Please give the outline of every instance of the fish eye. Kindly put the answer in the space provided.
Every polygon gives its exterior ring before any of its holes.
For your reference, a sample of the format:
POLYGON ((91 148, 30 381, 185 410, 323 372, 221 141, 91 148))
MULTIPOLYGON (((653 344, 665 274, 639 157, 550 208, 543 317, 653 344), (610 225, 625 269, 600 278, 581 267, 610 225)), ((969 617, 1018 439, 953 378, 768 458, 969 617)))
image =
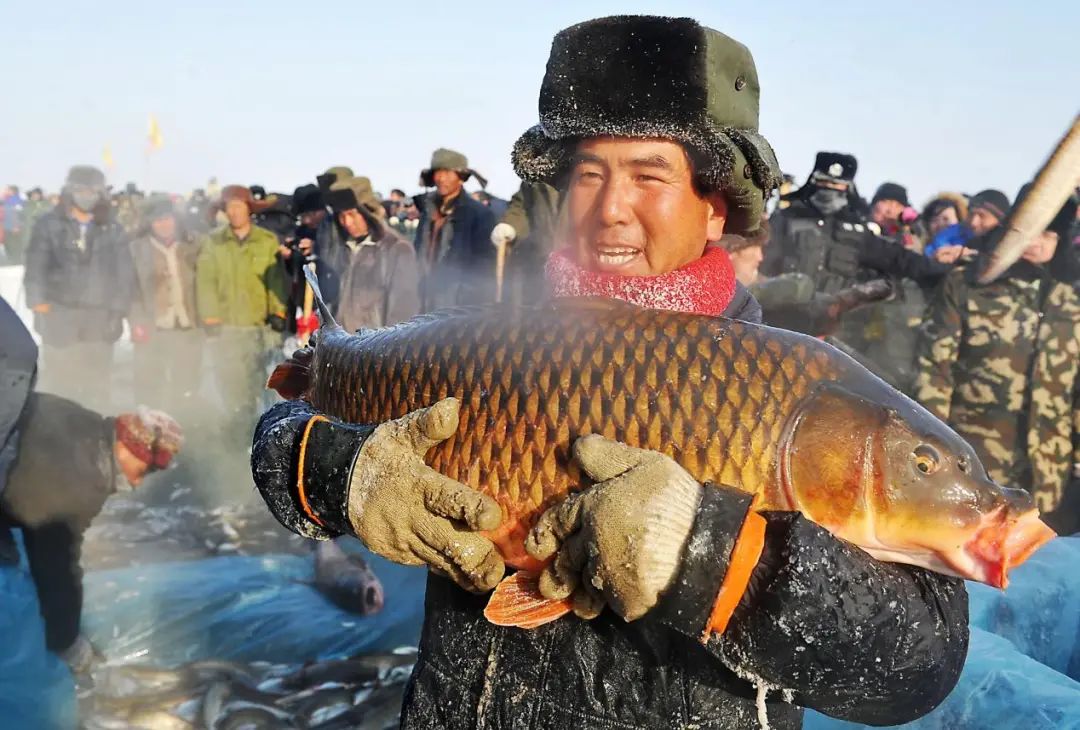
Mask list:
POLYGON ((925 475, 931 475, 938 471, 941 461, 939 454, 935 448, 927 444, 921 444, 916 446, 912 453, 915 467, 919 472, 925 475))

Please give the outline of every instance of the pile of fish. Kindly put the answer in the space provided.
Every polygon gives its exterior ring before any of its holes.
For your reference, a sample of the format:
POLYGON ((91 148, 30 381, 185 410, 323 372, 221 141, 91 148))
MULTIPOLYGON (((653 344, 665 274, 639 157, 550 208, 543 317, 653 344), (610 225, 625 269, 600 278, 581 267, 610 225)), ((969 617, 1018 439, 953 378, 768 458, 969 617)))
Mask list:
POLYGON ((195 560, 224 555, 259 555, 269 553, 304 554, 311 551, 311 542, 281 527, 270 515, 261 499, 254 495, 248 500, 222 505, 202 503, 189 487, 177 486, 171 492, 164 503, 145 499, 138 493, 112 496, 85 534, 82 563, 85 570, 98 570, 185 560, 195 560))
POLYGON ((403 648, 390 652, 301 665, 245 664, 220 661, 194 662, 172 670, 134 665, 100 667, 91 674, 92 685, 80 690, 80 714, 83 730, 264 730, 275 729, 320 730, 382 730, 398 726, 404 685, 416 660, 416 649, 403 648))

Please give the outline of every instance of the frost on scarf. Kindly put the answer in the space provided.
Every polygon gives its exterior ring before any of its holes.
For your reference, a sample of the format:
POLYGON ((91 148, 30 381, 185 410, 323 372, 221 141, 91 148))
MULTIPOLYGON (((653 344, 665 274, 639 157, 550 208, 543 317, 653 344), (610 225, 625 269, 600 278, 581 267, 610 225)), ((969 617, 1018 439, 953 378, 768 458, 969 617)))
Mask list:
POLYGON ((621 300, 645 308, 718 316, 724 312, 734 296, 736 285, 733 268, 726 250, 710 246, 701 258, 679 269, 656 276, 629 276, 589 271, 579 266, 571 257, 569 250, 565 249, 554 252, 548 259, 545 272, 550 292, 555 297, 596 296, 621 300))

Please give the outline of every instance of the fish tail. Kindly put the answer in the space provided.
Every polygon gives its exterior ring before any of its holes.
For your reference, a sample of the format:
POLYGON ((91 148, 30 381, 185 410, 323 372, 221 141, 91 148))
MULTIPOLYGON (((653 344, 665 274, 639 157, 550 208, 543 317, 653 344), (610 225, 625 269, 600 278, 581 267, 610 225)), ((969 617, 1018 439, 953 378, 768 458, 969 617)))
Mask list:
POLYGON ((340 329, 340 325, 336 321, 325 302, 319 285, 314 265, 310 263, 303 266, 303 269, 306 280, 313 293, 314 302, 317 308, 322 329, 340 329))
POLYGON ((553 600, 542 597, 539 588, 539 574, 521 570, 501 581, 492 594, 484 611, 485 618, 495 625, 528 629, 532 629, 551 622, 571 612, 572 604, 570 599, 553 600))

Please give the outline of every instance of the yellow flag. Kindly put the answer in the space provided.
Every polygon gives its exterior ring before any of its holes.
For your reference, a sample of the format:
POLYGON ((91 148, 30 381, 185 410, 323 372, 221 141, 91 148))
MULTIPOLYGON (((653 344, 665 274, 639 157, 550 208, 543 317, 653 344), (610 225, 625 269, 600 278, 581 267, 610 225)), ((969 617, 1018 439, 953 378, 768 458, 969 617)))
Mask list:
POLYGON ((114 167, 114 161, 110 146, 106 145, 102 151, 102 157, 105 167, 111 171, 114 167))
POLYGON ((151 151, 156 150, 161 148, 163 144, 163 140, 159 124, 155 116, 150 114, 149 118, 148 141, 148 146, 151 151))

